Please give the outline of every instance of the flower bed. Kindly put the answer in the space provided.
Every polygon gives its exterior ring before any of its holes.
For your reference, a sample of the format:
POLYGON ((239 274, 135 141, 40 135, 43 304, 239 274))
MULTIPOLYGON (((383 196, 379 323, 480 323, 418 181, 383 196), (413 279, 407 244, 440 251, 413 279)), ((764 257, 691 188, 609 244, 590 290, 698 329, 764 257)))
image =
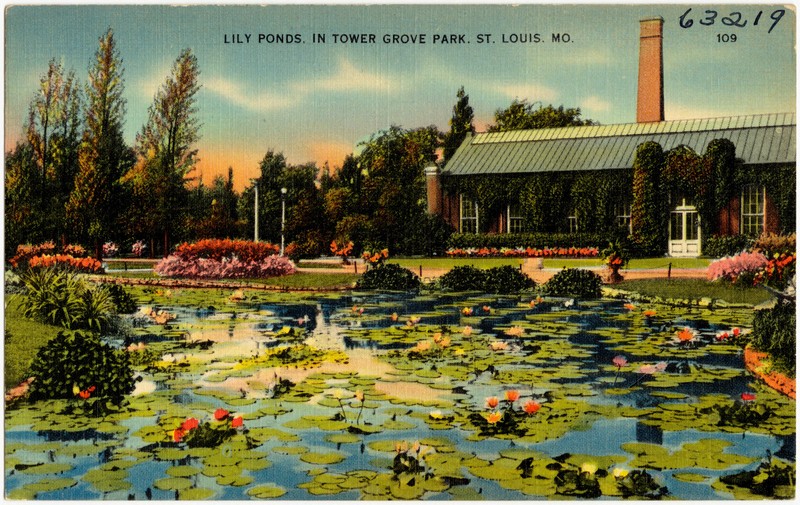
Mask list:
MULTIPOLYGON (((46 256, 52 256, 58 251, 52 240, 44 243, 34 245, 30 244, 24 244, 18 245, 15 255, 8 260, 13 268, 23 268, 28 266, 32 258, 46 256)), ((68 244, 60 250, 61 255, 66 255, 75 258, 82 258, 86 256, 86 251, 82 246, 74 244, 68 244)))
POLYGON ((242 240, 220 239, 205 239, 194 243, 182 243, 175 248, 174 256, 187 261, 201 259, 207 259, 219 261, 226 259, 236 258, 242 262, 257 262, 262 261, 279 253, 280 247, 267 242, 255 242, 242 240))
POLYGON ((523 247, 507 248, 481 247, 483 248, 451 248, 446 251, 447 256, 452 257, 509 257, 532 258, 594 258, 599 256, 599 250, 595 247, 565 247, 551 248, 547 247, 541 248, 523 247))
POLYGON ((30 268, 53 267, 66 267, 80 272, 89 273, 103 273, 102 263, 95 259, 86 257, 82 258, 77 258, 71 255, 61 254, 51 255, 46 254, 38 256, 34 256, 27 261, 30 268))
POLYGON ((751 252, 743 252, 734 256, 722 258, 711 263, 708 268, 707 273, 708 280, 724 279, 734 283, 738 282, 749 283, 753 280, 757 272, 767 266, 768 260, 763 254, 751 252))
POLYGON ((156 264, 153 270, 162 277, 176 277, 210 279, 235 278, 261 278, 285 275, 295 273, 295 266, 288 258, 274 255, 261 260, 242 260, 236 257, 230 258, 215 259, 203 258, 185 259, 175 255, 171 255, 156 264))

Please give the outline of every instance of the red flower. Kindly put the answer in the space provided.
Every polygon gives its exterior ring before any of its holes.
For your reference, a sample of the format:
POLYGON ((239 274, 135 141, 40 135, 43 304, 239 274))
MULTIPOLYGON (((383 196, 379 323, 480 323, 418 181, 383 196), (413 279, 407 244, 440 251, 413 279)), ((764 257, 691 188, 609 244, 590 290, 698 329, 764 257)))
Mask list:
POLYGON ((96 386, 93 385, 88 388, 87 387, 87 391, 90 393, 92 393, 96 390, 96 386))
POLYGON ((184 430, 180 428, 176 428, 173 432, 173 441, 177 443, 181 442, 185 434, 184 430))
POLYGON ((497 397, 490 397, 486 399, 486 403, 489 408, 496 408, 499 403, 499 401, 497 397))
POLYGON ((505 396, 507 400, 513 403, 514 402, 520 397, 520 393, 516 390, 508 390, 505 392, 505 396))
POLYGON ((222 408, 218 408, 214 413, 214 417, 217 421, 221 421, 225 419, 229 416, 229 412, 226 410, 222 408))
POLYGON ((182 423, 181 428, 182 430, 187 432, 198 427, 199 425, 199 421, 195 418, 188 418, 182 423))
POLYGON ((523 406, 523 410, 529 415, 532 415, 536 413, 541 407, 541 405, 537 402, 532 400, 528 400, 523 406))
POLYGON ((80 391, 79 394, 80 398, 84 399, 84 400, 89 398, 91 395, 90 391, 86 390, 82 390, 84 391, 80 391))
POLYGON ((746 402, 752 401, 756 399, 756 395, 752 393, 742 393, 741 395, 741 399, 746 402))
POLYGON ((242 416, 238 416, 233 418, 231 422, 231 426, 234 428, 238 428, 243 426, 243 420, 242 416))

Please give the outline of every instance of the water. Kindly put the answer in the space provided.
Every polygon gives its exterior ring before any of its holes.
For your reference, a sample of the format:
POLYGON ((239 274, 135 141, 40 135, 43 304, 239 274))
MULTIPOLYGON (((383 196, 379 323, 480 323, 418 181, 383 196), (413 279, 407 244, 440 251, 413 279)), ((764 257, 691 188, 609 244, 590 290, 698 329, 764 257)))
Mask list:
MULTIPOLYGON (((735 347, 715 341, 715 334, 743 318, 734 311, 675 310, 658 305, 656 317, 645 317, 615 301, 577 302, 555 298, 532 306, 527 298, 455 295, 439 297, 357 293, 316 299, 207 305, 203 307, 173 305, 157 307, 177 315, 167 331, 147 333, 146 344, 170 360, 141 373, 154 387, 132 400, 126 411, 100 426, 103 421, 43 409, 40 415, 59 423, 87 423, 87 429, 31 431, 32 422, 12 422, 22 411, 8 410, 6 492, 41 499, 190 499, 187 489, 209 490, 199 498, 246 499, 262 485, 282 487, 284 500, 385 498, 389 497, 451 499, 468 492, 490 499, 542 498, 521 475, 499 469, 496 476, 472 470, 487 465, 512 465, 506 451, 534 451, 541 462, 557 458, 577 467, 588 458, 610 471, 615 467, 634 468, 630 442, 660 447, 675 455, 700 439, 725 441, 720 454, 736 456, 731 463, 712 468, 688 461, 685 468, 647 468, 649 473, 678 499, 716 499, 733 497, 710 487, 717 477, 756 467, 769 453, 794 462, 794 403, 756 384, 745 371, 735 347), (194 453, 171 441, 171 430, 190 415, 206 421, 218 407, 244 416, 247 429, 215 449, 194 453), (424 472, 404 488, 390 477, 395 444, 433 443, 422 467, 432 477, 455 476, 469 479, 468 484, 425 488, 424 472), (708 406, 734 403, 742 392, 757 390, 758 399, 776 412, 763 427, 717 426, 708 406), (512 414, 519 432, 482 434, 472 415, 488 416, 487 397, 502 397, 509 388, 521 392, 512 414), (300 350, 319 349, 299 362, 265 361, 270 354, 295 347, 300 350), (674 342, 675 332, 686 326, 699 332, 690 346, 674 342), (650 374, 638 373, 638 367, 664 361, 666 369, 650 374), (274 399, 279 379, 290 379, 296 386, 274 399), (521 404, 535 400, 543 407, 535 415, 524 415, 521 404), (686 472, 703 474, 703 482, 687 482, 674 476, 686 472), (629 364, 616 370, 611 359, 625 355, 629 364), (358 389, 367 393, 363 410, 353 396, 358 389), (331 461, 317 463, 315 454, 333 454, 331 461), (367 471, 369 487, 352 478, 367 471), (256 440, 245 434, 278 430, 256 440), (207 347, 181 347, 184 342, 206 342, 207 347), (100 485, 91 472, 106 471, 100 485), (344 399, 336 400, 335 390, 343 391, 344 399), (455 464, 446 454, 460 454, 455 464), (349 435, 345 442, 329 437, 349 435)), ((127 338, 122 345, 140 340, 142 334, 127 338)))

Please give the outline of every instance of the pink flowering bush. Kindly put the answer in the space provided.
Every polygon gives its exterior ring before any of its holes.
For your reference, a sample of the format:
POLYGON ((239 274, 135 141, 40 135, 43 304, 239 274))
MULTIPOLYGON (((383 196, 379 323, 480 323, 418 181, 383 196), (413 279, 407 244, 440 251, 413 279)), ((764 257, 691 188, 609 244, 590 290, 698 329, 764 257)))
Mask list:
POLYGON ((233 278, 261 278, 285 275, 295 273, 295 266, 288 258, 274 255, 261 260, 241 260, 236 257, 218 259, 202 258, 184 258, 174 255, 170 255, 155 265, 154 271, 164 277, 178 277, 212 279, 233 278))
POLYGON ((722 258, 711 263, 708 268, 706 277, 710 280, 724 279, 733 283, 746 284, 752 284, 754 278, 757 273, 767 266, 768 260, 763 254, 755 252, 743 252, 736 255, 722 258))

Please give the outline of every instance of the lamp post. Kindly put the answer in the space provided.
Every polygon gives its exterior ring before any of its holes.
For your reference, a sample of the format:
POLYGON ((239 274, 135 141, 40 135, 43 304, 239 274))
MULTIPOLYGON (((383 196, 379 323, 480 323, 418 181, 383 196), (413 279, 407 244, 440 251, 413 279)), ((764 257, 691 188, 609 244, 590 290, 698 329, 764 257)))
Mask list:
POLYGON ((254 242, 259 242, 259 209, 258 180, 253 180, 255 194, 254 217, 254 242))
POLYGON ((285 246, 285 199, 287 191, 287 187, 282 187, 280 191, 281 193, 281 241, 280 256, 284 256, 285 246))

